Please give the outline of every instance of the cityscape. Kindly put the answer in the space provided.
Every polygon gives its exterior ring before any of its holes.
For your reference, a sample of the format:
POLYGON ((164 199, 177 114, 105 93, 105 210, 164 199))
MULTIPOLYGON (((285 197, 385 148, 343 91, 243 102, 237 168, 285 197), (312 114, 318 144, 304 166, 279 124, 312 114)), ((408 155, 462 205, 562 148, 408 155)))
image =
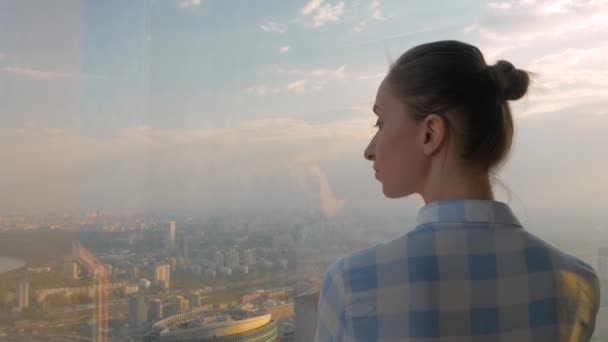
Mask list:
POLYGON ((242 334, 254 336, 269 335, 269 340, 286 341, 311 341, 314 335, 316 319, 315 313, 322 276, 329 264, 350 251, 364 248, 375 239, 379 242, 397 234, 399 221, 388 224, 372 240, 365 232, 365 219, 358 223, 327 219, 321 213, 289 214, 253 218, 215 217, 204 220, 188 218, 166 221, 159 217, 121 218, 94 212, 82 217, 60 216, 45 219, 43 227, 19 217, 2 217, 0 228, 3 254, 12 252, 13 258, 0 258, 7 268, 10 261, 22 263, 16 269, 1 275, 0 337, 13 341, 72 341, 180 341, 195 337, 199 340, 242 334), (45 241, 54 246, 45 250, 45 241))
MULTIPOLYGON (((287 213, 283 215, 211 217, 206 219, 187 217, 168 219, 157 215, 122 217, 95 211, 80 217, 67 215, 46 217, 3 216, 0 225, 1 250, 13 257, 0 259, 5 272, 0 275, 0 338, 12 341, 179 341, 195 339, 199 341, 239 338, 243 340, 268 337, 268 341, 313 341, 316 322, 316 309, 322 276, 329 265, 339 257, 404 234, 404 227, 413 227, 411 216, 405 215, 384 220, 351 214, 328 218, 322 213, 287 213), (371 237, 368 228, 374 219, 383 224, 371 237)), ((569 246, 570 252, 592 264, 601 276, 603 289, 608 285, 608 247, 594 247, 596 252, 589 252, 589 238, 568 239, 561 235, 558 224, 552 232, 538 232, 555 244, 569 246)), ((601 308, 593 341, 602 341, 606 338, 605 323, 608 317, 601 308)), ((555 220, 546 217, 546 225, 555 220)), ((606 243, 597 238, 594 244, 606 243)), ((564 225, 574 224, 566 219, 564 225)), ((603 296, 603 306, 608 302, 603 296)))

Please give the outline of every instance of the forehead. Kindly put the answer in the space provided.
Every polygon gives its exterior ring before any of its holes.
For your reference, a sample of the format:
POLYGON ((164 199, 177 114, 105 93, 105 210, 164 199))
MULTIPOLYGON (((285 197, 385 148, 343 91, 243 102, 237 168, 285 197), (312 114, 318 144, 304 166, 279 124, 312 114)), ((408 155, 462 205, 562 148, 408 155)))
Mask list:
POLYGON ((389 81, 385 78, 380 84, 378 88, 376 96, 376 100, 383 100, 383 101, 395 99, 394 93, 392 87, 392 86, 389 81))
POLYGON ((395 109, 401 107, 401 103, 397 97, 394 94, 388 81, 385 78, 381 83, 377 91, 375 105, 374 103, 374 108, 376 112, 384 112, 395 109))

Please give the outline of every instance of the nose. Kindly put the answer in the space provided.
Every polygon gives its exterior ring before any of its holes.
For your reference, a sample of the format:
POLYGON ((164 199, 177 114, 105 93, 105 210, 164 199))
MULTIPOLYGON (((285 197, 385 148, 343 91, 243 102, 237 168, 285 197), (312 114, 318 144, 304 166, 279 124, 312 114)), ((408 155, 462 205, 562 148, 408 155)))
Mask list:
POLYGON ((364 158, 370 161, 374 161, 375 159, 373 143, 373 139, 369 144, 364 151, 364 158))

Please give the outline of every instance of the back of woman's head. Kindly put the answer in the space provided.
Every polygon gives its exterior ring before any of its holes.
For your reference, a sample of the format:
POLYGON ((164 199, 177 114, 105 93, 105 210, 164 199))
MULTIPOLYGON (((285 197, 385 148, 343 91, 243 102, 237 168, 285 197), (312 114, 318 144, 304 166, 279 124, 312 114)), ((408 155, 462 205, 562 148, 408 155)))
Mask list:
POLYGON ((529 76, 527 72, 517 69, 509 62, 502 60, 491 66, 487 65, 481 52, 474 46, 459 41, 439 41, 417 46, 405 52, 391 67, 387 80, 394 95, 398 96, 415 118, 422 118, 430 114, 439 114, 449 122, 457 136, 458 147, 465 162, 480 166, 489 171, 500 164, 505 158, 511 148, 513 133, 513 121, 508 101, 518 99, 524 96, 529 84, 529 76))

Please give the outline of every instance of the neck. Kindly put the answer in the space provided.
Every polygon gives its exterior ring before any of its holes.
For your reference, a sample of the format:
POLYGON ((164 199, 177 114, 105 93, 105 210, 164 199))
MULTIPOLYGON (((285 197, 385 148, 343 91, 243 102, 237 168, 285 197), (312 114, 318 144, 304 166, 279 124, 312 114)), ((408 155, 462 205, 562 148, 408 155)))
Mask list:
POLYGON ((425 187, 420 193, 426 203, 445 200, 462 199, 485 200, 493 200, 494 196, 488 174, 487 172, 474 171, 470 170, 447 170, 441 169, 440 172, 431 173, 425 187))

